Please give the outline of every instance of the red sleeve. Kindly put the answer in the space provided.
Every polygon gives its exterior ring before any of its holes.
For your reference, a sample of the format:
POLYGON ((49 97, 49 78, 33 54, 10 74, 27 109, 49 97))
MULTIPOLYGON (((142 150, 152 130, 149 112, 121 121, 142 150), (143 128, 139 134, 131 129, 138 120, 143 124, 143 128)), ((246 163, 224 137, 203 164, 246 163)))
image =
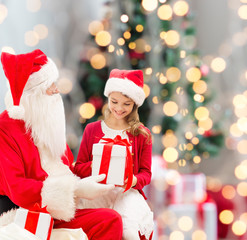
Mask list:
POLYGON ((82 139, 79 150, 76 163, 75 164, 74 170, 75 174, 82 178, 90 176, 92 172, 91 166, 92 162, 92 146, 91 142, 92 140, 91 131, 92 131, 89 123, 85 128, 84 130, 82 139))
POLYGON ((67 144, 65 154, 62 158, 63 163, 69 166, 70 169, 73 173, 74 169, 73 163, 74 161, 74 157, 72 152, 68 145, 67 144))
POLYGON ((147 138, 142 135, 140 135, 138 141, 135 141, 135 146, 137 150, 136 152, 135 150, 135 155, 134 157, 136 162, 134 163, 139 162, 137 163, 138 167, 138 173, 134 175, 137 177, 137 183, 135 187, 133 188, 140 190, 142 190, 144 186, 149 184, 151 180, 152 173, 151 172, 152 150, 152 144, 151 140, 150 143, 147 143, 147 138))
MULTIPOLYGON (((41 180, 37 180, 33 178, 28 178, 26 175, 25 163, 22 158, 21 147, 17 144, 18 141, 10 136, 1 129, 0 130, 0 194, 7 195, 15 204, 24 208, 29 208, 35 204, 35 203, 39 203, 41 206, 41 190, 43 186, 43 182, 41 180)), ((31 154, 32 149, 29 149, 31 154)))

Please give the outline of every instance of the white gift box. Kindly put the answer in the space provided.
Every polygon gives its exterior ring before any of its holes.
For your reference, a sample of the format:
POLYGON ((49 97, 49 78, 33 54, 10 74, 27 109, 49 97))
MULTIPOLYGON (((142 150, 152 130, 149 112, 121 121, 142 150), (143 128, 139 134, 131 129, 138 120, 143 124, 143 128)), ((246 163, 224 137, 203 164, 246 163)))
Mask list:
POLYGON ((34 234, 36 236, 41 240, 48 240, 50 239, 50 235, 53 227, 53 220, 50 214, 41 212, 31 211, 26 209, 20 208, 18 209, 17 209, 15 218, 14 223, 16 224, 22 228, 27 230, 34 234))
POLYGON ((173 186, 171 188, 171 202, 175 204, 184 203, 193 203, 202 202, 205 200, 206 192, 206 176, 202 173, 197 173, 195 174, 182 174, 178 179, 177 183, 173 186))
POLYGON ((215 203, 211 202, 206 202, 201 205, 197 204, 173 204, 169 205, 165 211, 161 213, 157 220, 158 224, 158 228, 159 236, 167 236, 167 240, 175 232, 180 232, 181 239, 188 240, 195 239, 191 236, 197 234, 201 234, 199 238, 195 238, 198 239, 217 240, 217 211, 215 203))
MULTIPOLYGON (((126 146, 118 145, 113 145, 112 148, 110 162, 108 171, 107 176, 106 183, 110 184, 123 185, 124 185, 125 170, 127 153, 126 148, 126 146)), ((98 175, 99 173, 100 168, 102 160, 102 156, 104 147, 105 144, 101 143, 96 143, 98 144, 93 144, 92 155, 93 155, 92 170, 92 176, 98 175)))

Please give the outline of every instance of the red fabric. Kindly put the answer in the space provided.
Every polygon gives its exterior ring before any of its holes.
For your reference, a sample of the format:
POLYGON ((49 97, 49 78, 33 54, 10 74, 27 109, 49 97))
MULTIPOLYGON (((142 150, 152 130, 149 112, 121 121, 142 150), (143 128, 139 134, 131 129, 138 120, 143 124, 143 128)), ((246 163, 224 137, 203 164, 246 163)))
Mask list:
MULTIPOLYGON (((208 189, 207 193, 210 198, 213 199, 216 204, 217 210, 217 215, 218 215, 224 210, 234 210, 235 208, 233 200, 231 200, 224 198, 221 191, 216 192, 210 191, 208 189)), ((223 224, 218 217, 218 237, 221 238, 225 238, 227 237, 230 230, 230 225, 226 224, 223 224)))
POLYGON ((140 70, 125 70, 113 69, 110 73, 109 79, 114 78, 127 79, 131 81, 137 85, 138 86, 142 88, 143 88, 144 83, 143 78, 143 72, 140 70))
POLYGON ((89 209, 77 210, 75 217, 72 221, 68 222, 61 221, 55 220, 54 224, 54 228, 69 228, 73 229, 78 228, 82 228, 83 226, 83 230, 87 235, 90 240, 121 240, 123 231, 122 226, 122 220, 120 215, 116 211, 109 209, 105 209, 102 208, 98 209, 89 209))
POLYGON ((19 105, 20 100, 25 86, 30 75, 35 72, 39 71, 42 66, 43 65, 47 62, 47 58, 45 54, 40 50, 37 49, 29 53, 16 55, 10 54, 11 53, 2 52, 1 59, 1 60, 3 67, 4 72, 9 82, 12 96, 14 105, 19 105))
POLYGON ((104 145, 102 156, 99 172, 99 174, 104 174, 102 173, 106 174, 106 176, 104 180, 103 179, 102 183, 106 184, 106 182, 108 174, 110 162, 111 156, 112 147, 113 143, 109 145, 109 144, 104 145))
MULTIPOLYGON (((137 183, 134 188, 138 190, 146 199, 145 195, 142 190, 144 186, 149 184, 151 180, 151 164, 152 146, 151 142, 150 144, 146 143, 146 137, 141 134, 134 136, 127 132, 129 138, 129 142, 130 142, 132 146, 133 168, 133 173, 137 178, 137 183)), ((82 139, 77 159, 75 166, 75 172, 78 176, 82 177, 86 177, 91 175, 92 151, 92 147, 94 143, 98 143, 104 135, 101 128, 101 121, 97 121, 92 123, 87 124, 86 128, 84 130, 82 139)))
POLYGON ((146 239, 146 237, 145 236, 140 234, 140 231, 139 234, 140 240, 152 240, 153 236, 153 231, 151 234, 149 238, 150 239, 146 239))
MULTIPOLYGON (((41 168, 39 152, 31 139, 31 135, 26 132, 24 121, 11 119, 5 110, 0 116, 0 191, 0 195, 6 195, 17 205, 24 208, 29 209, 36 203, 41 204, 41 190, 43 186, 43 182, 47 177, 47 173, 41 168)), ((62 159, 64 163, 72 168, 73 159, 69 159, 73 157, 69 148, 67 148, 66 155, 62 159)))
MULTIPOLYGON (((145 236, 140 234, 140 231, 139 234, 140 240, 147 240, 145 236)), ((148 240, 152 240, 153 232, 152 232, 148 240)))
POLYGON ((27 218, 24 228, 34 234, 35 234, 39 218, 39 213, 35 212, 32 212, 28 211, 27 218))

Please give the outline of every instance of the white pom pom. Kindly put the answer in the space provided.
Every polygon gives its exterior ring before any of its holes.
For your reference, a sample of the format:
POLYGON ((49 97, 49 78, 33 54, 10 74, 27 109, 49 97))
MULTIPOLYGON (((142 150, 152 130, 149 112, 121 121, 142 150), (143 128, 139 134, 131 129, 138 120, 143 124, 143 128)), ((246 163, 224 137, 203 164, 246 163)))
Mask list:
POLYGON ((23 120, 24 118, 25 111, 23 106, 21 105, 19 106, 12 106, 8 109, 7 109, 9 117, 13 119, 16 119, 23 120))

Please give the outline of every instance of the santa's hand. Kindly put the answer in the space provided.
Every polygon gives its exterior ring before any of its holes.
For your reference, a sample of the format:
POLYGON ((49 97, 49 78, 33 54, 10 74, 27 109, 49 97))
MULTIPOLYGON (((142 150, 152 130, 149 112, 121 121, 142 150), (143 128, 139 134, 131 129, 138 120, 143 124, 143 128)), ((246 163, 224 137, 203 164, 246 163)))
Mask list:
POLYGON ((101 174, 101 175, 87 177, 79 180, 76 185, 75 194, 78 197, 87 199, 91 200, 105 194, 106 193, 110 190, 112 190, 115 186, 112 184, 104 184, 98 183, 105 179, 106 175, 105 174, 101 174))

